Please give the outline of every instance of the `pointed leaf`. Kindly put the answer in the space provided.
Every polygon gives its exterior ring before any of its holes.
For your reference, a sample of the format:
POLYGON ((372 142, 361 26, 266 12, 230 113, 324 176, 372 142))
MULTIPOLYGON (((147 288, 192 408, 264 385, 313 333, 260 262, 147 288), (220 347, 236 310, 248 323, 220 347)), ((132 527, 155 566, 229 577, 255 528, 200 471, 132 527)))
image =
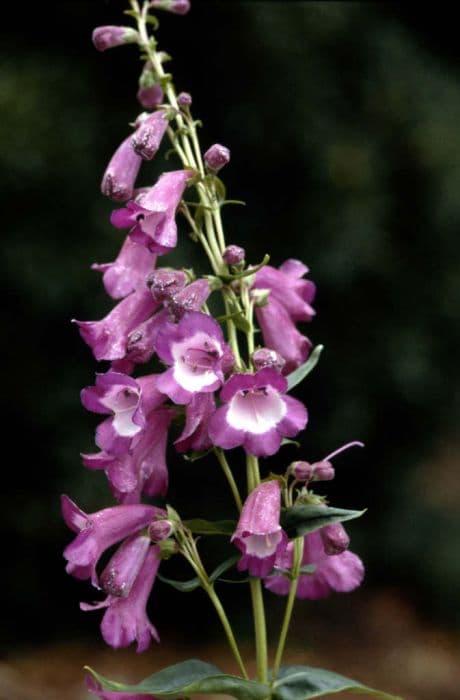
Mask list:
POLYGON ((304 666, 281 667, 276 681, 273 685, 273 700, 307 700, 311 698, 318 698, 346 691, 376 697, 385 700, 402 700, 399 697, 377 690, 368 687, 358 682, 330 671, 320 668, 304 666))
POLYGON ((196 577, 187 581, 179 581, 167 578, 157 572, 157 578, 163 582, 181 592, 191 592, 201 586, 200 580, 196 577))
POLYGON ((220 564, 211 574, 209 578, 213 582, 220 579, 219 578, 223 573, 233 567, 240 558, 240 554, 237 554, 230 557, 220 564))
POLYGON ((97 682, 101 684, 104 689, 124 693, 149 695, 161 698, 170 698, 189 697, 195 694, 223 694, 235 697, 239 700, 263 700, 271 695, 268 686, 255 681, 247 681, 236 676, 224 674, 217 667, 199 660, 189 660, 168 667, 150 676, 137 685, 129 685, 108 680, 91 669, 87 668, 97 682))
POLYGON ((300 383, 314 368, 318 362, 324 347, 323 345, 317 345, 313 350, 306 362, 301 365, 286 377, 288 384, 288 391, 300 383))
POLYGON ((282 510, 281 519, 280 521, 283 528, 287 533, 289 537, 299 537, 324 527, 324 526, 357 518, 363 515, 366 511, 348 510, 318 505, 298 505, 282 510))
POLYGON ((230 520, 214 521, 208 521, 204 519, 191 519, 184 521, 184 524, 192 533, 202 535, 223 535, 228 536, 232 535, 236 527, 235 522, 230 520))

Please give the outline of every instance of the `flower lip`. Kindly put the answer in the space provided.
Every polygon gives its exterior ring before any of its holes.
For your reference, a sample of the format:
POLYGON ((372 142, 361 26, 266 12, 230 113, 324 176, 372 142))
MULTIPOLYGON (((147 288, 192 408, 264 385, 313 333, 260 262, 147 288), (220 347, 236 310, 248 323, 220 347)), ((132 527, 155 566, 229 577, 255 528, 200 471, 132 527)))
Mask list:
POLYGON ((266 386, 243 389, 232 397, 229 403, 229 407, 227 415, 227 420, 230 426, 238 430, 246 430, 254 434, 261 434, 266 432, 277 425, 287 412, 287 407, 285 403, 278 393, 269 385, 266 386))
POLYGON ((171 351, 174 361, 174 378, 185 389, 189 391, 198 391, 202 388, 207 387, 219 380, 221 374, 220 363, 223 353, 221 345, 213 338, 204 333, 197 333, 190 338, 172 344, 171 351))

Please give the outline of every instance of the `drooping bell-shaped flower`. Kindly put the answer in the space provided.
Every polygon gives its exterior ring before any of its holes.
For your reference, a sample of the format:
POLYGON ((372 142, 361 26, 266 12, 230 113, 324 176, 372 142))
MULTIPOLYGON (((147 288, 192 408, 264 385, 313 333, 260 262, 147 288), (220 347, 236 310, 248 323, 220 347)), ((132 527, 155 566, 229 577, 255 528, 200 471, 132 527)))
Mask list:
POLYGON ((140 124, 132 136, 132 146, 135 152, 145 160, 152 160, 158 150, 169 123, 164 111, 160 110, 153 113, 146 117, 140 124))
POLYGON ((227 450, 240 445, 250 454, 261 457, 271 455, 277 452, 284 437, 292 437, 305 428, 308 419, 306 407, 298 400, 286 395, 287 383, 286 379, 273 369, 267 368, 252 374, 235 374, 227 382, 219 395, 225 405, 219 408, 209 422, 209 434, 214 444, 227 450))
POLYGON ((120 299, 141 288, 145 287, 147 277, 155 267, 157 256, 144 246, 134 241, 128 236, 125 240, 115 261, 110 263, 94 263, 91 268, 103 273, 103 281, 106 292, 114 299, 120 299))
POLYGON ((175 220, 176 210, 188 181, 195 174, 190 170, 181 170, 164 173, 153 187, 142 193, 133 201, 128 202, 125 208, 114 211, 111 217, 112 224, 118 228, 130 228, 130 235, 133 240, 144 245, 151 251, 157 254, 162 255, 172 250, 177 245, 177 228, 175 220))
POLYGON ((104 509, 91 514, 87 514, 80 510, 76 504, 64 495, 61 500, 63 518, 69 528, 78 533, 76 537, 64 550, 64 556, 67 561, 66 571, 76 577, 82 579, 91 578, 93 585, 98 587, 98 580, 96 570, 96 566, 100 557, 104 551, 114 544, 136 533, 143 528, 147 527, 159 510, 157 507, 142 504, 120 505, 104 509))
POLYGON ((143 159, 133 150, 132 143, 132 136, 130 136, 122 142, 113 155, 105 171, 101 184, 101 192, 106 196, 116 201, 121 202, 127 201, 132 197, 138 173, 143 159))
POLYGON ((146 109, 153 109, 163 102, 164 96, 163 90, 160 83, 158 81, 158 77, 150 61, 146 61, 142 70, 139 80, 139 89, 136 96, 141 105, 146 109))
POLYGON ((210 448, 212 444, 208 432, 208 427, 209 421, 215 410, 215 402, 213 392, 201 393, 201 392, 194 395, 186 407, 186 419, 184 428, 181 434, 174 444, 178 452, 185 452, 190 450, 201 451, 210 448))
POLYGON ((283 372, 288 374, 306 360, 311 349, 311 343, 308 338, 299 332, 295 324, 300 321, 309 321, 314 316, 315 312, 311 305, 315 294, 315 285, 309 280, 303 279, 303 275, 308 272, 308 268, 298 260, 287 260, 277 269, 267 265, 260 269, 256 274, 253 286, 253 290, 269 290, 268 302, 262 306, 256 306, 256 316, 261 329, 266 347, 274 349, 283 357, 286 362, 283 372))
POLYGON ((159 637, 157 631, 148 618, 146 610, 146 605, 152 589, 160 561, 160 551, 158 546, 151 546, 148 550, 142 565, 128 595, 124 597, 109 595, 103 602, 92 604, 80 603, 81 610, 87 611, 106 608, 101 625, 102 635, 106 643, 116 649, 128 646, 133 642, 137 641, 137 653, 143 652, 149 647, 152 638, 159 642, 159 637))
POLYGON ((224 374, 223 363, 226 358, 226 346, 221 327, 211 316, 198 312, 188 312, 177 324, 167 323, 162 326, 158 333, 156 343, 156 351, 161 360, 172 366, 158 378, 158 388, 178 404, 188 404, 195 394, 202 392, 213 392, 221 386, 224 380, 224 374))
POLYGON ((98 51, 102 51, 129 43, 137 43, 140 37, 137 31, 130 27, 106 25, 97 27, 93 30, 92 37, 93 44, 98 51))
POLYGON ((155 344, 157 335, 159 330, 164 323, 169 320, 170 316, 166 309, 162 309, 135 328, 128 334, 126 344, 126 353, 122 359, 116 360, 112 363, 112 369, 128 374, 132 372, 136 364, 145 364, 151 359, 155 351, 155 344))
POLYGON ((251 576, 265 577, 272 570, 277 556, 281 556, 287 545, 287 537, 280 525, 280 509, 281 505, 280 484, 276 479, 260 484, 250 493, 243 506, 238 524, 231 540, 240 550, 244 554, 237 565, 240 571, 248 570, 251 576))
MULTIPOLYGON (((302 559, 302 566, 312 565, 316 568, 309 574, 300 574, 296 595, 300 599, 316 599, 325 598, 333 592, 350 592, 360 585, 364 576, 364 567, 360 558, 355 554, 347 550, 335 555, 330 555, 326 553, 320 530, 308 534, 304 538, 304 551, 302 559)), ((282 595, 288 595, 290 587, 290 578, 283 573, 265 578, 265 587, 275 593, 282 595)), ((275 561, 275 568, 288 573, 292 566, 293 554, 293 545, 291 541, 283 554, 275 561)))
POLYGON ((96 360, 117 360, 125 358, 129 333, 149 318, 152 313, 157 309, 158 305, 153 299, 151 294, 147 288, 141 288, 126 297, 115 306, 106 317, 98 321, 74 321, 78 326, 82 337, 92 350, 96 360))

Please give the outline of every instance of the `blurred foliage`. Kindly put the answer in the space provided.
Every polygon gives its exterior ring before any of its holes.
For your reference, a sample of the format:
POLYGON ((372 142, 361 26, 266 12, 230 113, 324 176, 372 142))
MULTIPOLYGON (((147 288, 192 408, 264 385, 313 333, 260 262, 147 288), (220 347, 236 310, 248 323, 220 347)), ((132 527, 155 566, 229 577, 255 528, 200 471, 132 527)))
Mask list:
MULTIPOLYGON (((202 142, 205 147, 218 140, 232 148, 232 161, 224 175, 230 197, 246 200, 247 207, 228 207, 225 213, 227 240, 245 246, 250 260, 258 261, 268 251, 275 265, 292 256, 308 261, 318 288, 317 317, 308 329, 311 338, 327 347, 316 371, 296 393, 309 405, 310 425, 303 439, 303 457, 315 460, 350 439, 362 439, 368 448, 337 458, 337 480, 325 490, 336 506, 370 509, 365 521, 352 525, 353 547, 368 563, 368 584, 405 587, 425 611, 460 625, 457 595, 460 561, 456 554, 460 523, 455 493, 459 493, 455 430, 459 415, 457 346, 460 257, 457 236, 460 225, 460 61, 448 42, 444 51, 431 39, 435 29, 397 4, 316 2, 195 2, 189 18, 161 17, 160 46, 172 54, 176 85, 194 94, 194 115, 203 119, 202 142)), ((92 383, 95 363, 69 319, 100 318, 111 306, 89 262, 113 259, 123 238, 107 223, 112 204, 99 196, 99 182, 107 161, 139 110, 135 97, 139 60, 131 46, 101 55, 94 52, 88 37, 96 24, 119 23, 124 2, 32 3, 26 16, 14 7, 11 22, 3 27, 4 53, 0 66, 0 161, 3 202, 2 268, 5 294, 3 360, 6 434, 2 513, 13 553, 2 575, 10 604, 4 615, 2 637, 19 643, 66 634, 84 634, 95 629, 96 619, 78 612, 77 600, 92 597, 90 589, 64 575, 60 552, 70 536, 60 521, 58 494, 65 490, 90 512, 109 503, 103 477, 81 468, 78 453, 91 449, 95 418, 84 413, 77 398, 81 387, 92 383), (54 618, 40 602, 54 599, 54 618)), ((192 465, 172 456, 172 500, 190 516, 226 517, 231 506, 220 474, 210 459, 192 465), (185 499, 193 487, 194 504, 185 499)), ((153 608, 160 628, 172 616, 190 615, 190 600, 159 585, 153 608)), ((202 268, 199 253, 187 242, 167 262, 202 268)), ((300 453, 289 446, 267 465, 278 470, 300 453)), ((228 597, 232 615, 244 616, 240 592, 233 587, 228 597)), ((153 182, 165 163, 160 158, 142 172, 143 183, 153 182)), ((198 595, 192 613, 200 617, 206 604, 198 595)))

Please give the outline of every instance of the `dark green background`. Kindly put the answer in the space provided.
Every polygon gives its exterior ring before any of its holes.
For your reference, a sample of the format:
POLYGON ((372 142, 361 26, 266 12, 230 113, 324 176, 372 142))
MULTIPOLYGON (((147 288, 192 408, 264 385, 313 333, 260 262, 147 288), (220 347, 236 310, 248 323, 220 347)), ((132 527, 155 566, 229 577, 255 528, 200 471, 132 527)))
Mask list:
MULTIPOLYGON (((201 137, 204 148, 217 140, 231 147, 232 162, 223 173, 230 197, 246 200, 247 206, 225 210, 227 240, 245 246, 254 263, 269 251, 275 265, 292 256, 306 261, 318 286, 317 317, 305 331, 326 348, 317 371, 297 393, 309 406, 310 424, 302 439, 304 459, 317 459, 350 439, 362 439, 367 447, 336 459, 337 481, 324 489, 338 506, 370 509, 365 519, 350 526, 353 547, 367 563, 367 587, 398 587, 425 615, 460 625, 457 597, 460 572, 458 498, 458 330, 460 198, 460 61, 453 13, 431 14, 404 4, 312 2, 195 2, 189 17, 161 17, 160 47, 170 52, 177 87, 193 93, 195 117, 204 119, 201 137)), ((98 193, 104 167, 139 110, 135 98, 139 61, 134 47, 98 54, 90 44, 91 29, 98 24, 119 23, 124 2, 41 2, 10 9, 10 20, 3 23, 3 54, 0 65, 0 158, 2 193, 3 364, 4 456, 2 461, 3 605, 2 642, 11 646, 56 638, 95 635, 99 616, 79 613, 77 602, 94 597, 90 587, 66 577, 60 552, 72 536, 61 523, 58 496, 65 491, 89 511, 111 504, 102 475, 85 471, 78 452, 92 450, 95 419, 80 407, 79 390, 92 382, 96 364, 69 319, 99 318, 112 306, 89 263, 114 259, 122 238, 107 222, 113 206, 98 193)), ((172 456, 171 502, 188 516, 224 517, 232 512, 222 476, 211 460, 192 465, 172 456)), ((180 596, 159 583, 151 610, 160 631, 187 618, 183 636, 193 638, 194 623, 208 609, 203 597, 180 596)), ((185 243, 169 262, 202 268, 198 252, 185 243)), ((265 468, 281 471, 299 452, 285 447, 265 468)), ((233 614, 245 614, 241 590, 225 592, 233 614)), ((161 159, 142 170, 142 183, 151 184, 164 166, 161 159)), ((183 573, 172 561, 168 572, 183 573)))

